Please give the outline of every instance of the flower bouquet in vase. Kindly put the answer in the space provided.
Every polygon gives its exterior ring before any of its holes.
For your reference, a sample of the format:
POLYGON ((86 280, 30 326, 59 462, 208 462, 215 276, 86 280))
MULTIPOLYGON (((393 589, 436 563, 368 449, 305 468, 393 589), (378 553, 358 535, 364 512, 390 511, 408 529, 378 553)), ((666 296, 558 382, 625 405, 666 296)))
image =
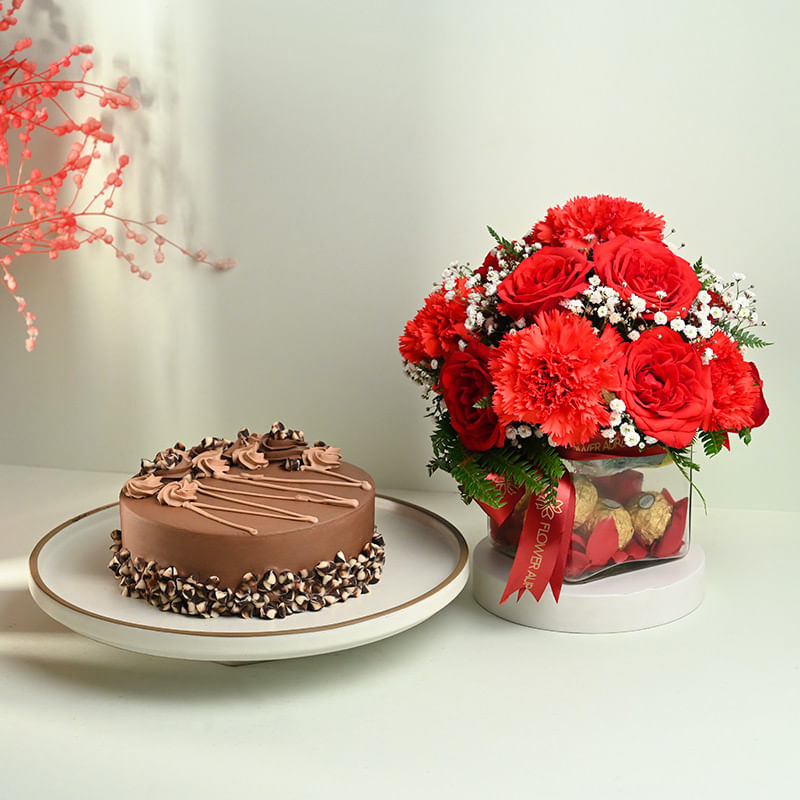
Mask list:
POLYGON ((501 601, 530 591, 538 602, 549 585, 557 602, 563 585, 684 556, 688 551, 695 447, 712 456, 730 447, 731 433, 749 444, 752 429, 764 423, 768 413, 758 369, 742 355, 745 348, 763 348, 753 289, 739 273, 726 281, 698 260, 691 265, 665 242, 664 218, 629 200, 603 195, 577 198, 552 209, 519 240, 507 240, 489 229, 495 243, 479 268, 452 262, 399 339, 407 375, 423 387, 435 423, 429 471, 444 470, 454 477, 466 502, 474 500, 487 512, 492 543, 514 559, 501 601))

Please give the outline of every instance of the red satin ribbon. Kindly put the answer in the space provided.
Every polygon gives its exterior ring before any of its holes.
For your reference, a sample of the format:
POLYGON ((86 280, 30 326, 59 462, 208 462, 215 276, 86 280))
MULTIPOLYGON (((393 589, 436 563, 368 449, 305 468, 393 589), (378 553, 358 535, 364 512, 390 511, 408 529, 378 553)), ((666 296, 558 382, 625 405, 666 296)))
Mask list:
POLYGON ((642 451, 637 447, 626 447, 617 445, 610 449, 608 443, 593 442, 586 445, 560 449, 559 453, 562 458, 572 461, 601 460, 617 458, 638 458, 656 455, 664 455, 667 451, 662 447, 657 445, 645 447, 642 451))
MULTIPOLYGON (((504 603, 516 591, 518 601, 526 590, 531 592, 537 601, 543 596, 547 586, 551 586, 555 600, 559 599, 569 548, 575 510, 575 489, 568 472, 559 480, 555 505, 546 503, 540 495, 533 495, 526 513, 519 542, 508 580, 500 604, 504 603)), ((504 497, 503 507, 496 509, 481 503, 481 507, 492 519, 500 527, 509 517, 523 494, 523 489, 504 497)))
MULTIPOLYGON (((519 490, 503 495, 503 505, 497 508, 488 505, 477 499, 477 503, 498 527, 502 526, 512 514, 517 504, 524 494, 524 488, 519 490)), ((490 475, 490 479, 496 476, 490 475)))

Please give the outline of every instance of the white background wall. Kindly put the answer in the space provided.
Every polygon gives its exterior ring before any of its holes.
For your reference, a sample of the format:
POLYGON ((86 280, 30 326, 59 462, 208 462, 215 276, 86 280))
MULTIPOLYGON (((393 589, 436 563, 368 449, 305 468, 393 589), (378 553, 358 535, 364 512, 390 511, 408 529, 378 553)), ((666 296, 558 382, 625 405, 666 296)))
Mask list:
POLYGON ((144 107, 115 119, 120 148, 134 158, 117 209, 142 218, 166 211, 173 236, 239 259, 235 271, 219 275, 172 255, 148 283, 133 279, 104 248, 86 249, 57 261, 17 262, 20 289, 40 318, 41 339, 34 355, 24 353, 24 327, 10 297, 0 297, 1 462, 133 472, 140 457, 180 439, 191 442, 210 432, 231 436, 241 424, 260 430, 277 418, 345 448, 346 456, 372 470, 380 486, 450 488, 449 477, 428 481, 424 466, 429 454, 423 402, 402 373, 395 340, 445 264, 454 258, 480 261, 490 245, 486 223, 513 237, 574 194, 622 194, 666 215, 690 261, 698 256, 726 275, 739 270, 755 281, 773 347, 756 355, 773 415, 748 449, 738 445, 706 466, 699 480, 713 506, 796 508, 797 396, 797 252, 800 119, 796 41, 800 10, 793 2, 444 2, 280 2, 188 0, 124 2, 28 0, 18 25, 4 40, 35 34, 42 63, 75 41, 95 44, 96 77, 112 84, 121 73, 138 79, 144 107))

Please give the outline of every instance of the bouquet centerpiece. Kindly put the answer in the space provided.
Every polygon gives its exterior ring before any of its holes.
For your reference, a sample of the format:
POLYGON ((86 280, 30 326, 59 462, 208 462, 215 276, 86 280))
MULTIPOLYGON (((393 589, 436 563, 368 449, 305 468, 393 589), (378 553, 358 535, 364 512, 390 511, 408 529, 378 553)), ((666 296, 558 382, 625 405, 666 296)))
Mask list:
POLYGON ((627 199, 603 195, 577 198, 552 209, 519 240, 507 240, 488 228, 495 242, 479 268, 452 262, 399 339, 407 374, 422 387, 435 423, 429 472, 443 470, 455 477, 465 501, 476 500, 489 515, 492 538, 517 553, 505 597, 529 589, 538 600, 549 584, 557 600, 562 580, 581 580, 620 564, 678 557, 688 551, 688 520, 695 442, 711 457, 729 446, 732 433, 748 445, 752 431, 769 416, 757 367, 742 356, 744 347, 762 348, 754 290, 740 273, 725 281, 699 259, 693 265, 672 250, 664 239, 664 218, 627 199), (687 497, 676 500, 666 486, 645 491, 643 469, 669 464, 684 477, 687 497))

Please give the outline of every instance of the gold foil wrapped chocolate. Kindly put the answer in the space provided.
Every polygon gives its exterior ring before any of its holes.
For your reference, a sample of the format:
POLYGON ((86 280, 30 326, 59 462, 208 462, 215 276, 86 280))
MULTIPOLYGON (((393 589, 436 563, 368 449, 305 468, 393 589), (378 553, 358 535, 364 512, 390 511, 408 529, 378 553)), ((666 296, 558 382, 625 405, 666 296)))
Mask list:
POLYGON ((601 521, 610 517, 614 519, 618 534, 618 545, 619 549, 625 548, 634 536, 634 526, 628 511, 615 501, 610 499, 600 498, 586 521, 586 528, 589 532, 601 521))
POLYGON ((644 545, 648 547, 663 536, 669 524, 672 514, 672 505, 661 492, 641 492, 630 499, 625 506, 631 517, 636 538, 644 545))
POLYGON ((575 510, 573 528, 576 529, 584 525, 597 504, 598 498, 598 493, 593 483, 582 475, 576 474, 572 476, 575 489, 575 510))

